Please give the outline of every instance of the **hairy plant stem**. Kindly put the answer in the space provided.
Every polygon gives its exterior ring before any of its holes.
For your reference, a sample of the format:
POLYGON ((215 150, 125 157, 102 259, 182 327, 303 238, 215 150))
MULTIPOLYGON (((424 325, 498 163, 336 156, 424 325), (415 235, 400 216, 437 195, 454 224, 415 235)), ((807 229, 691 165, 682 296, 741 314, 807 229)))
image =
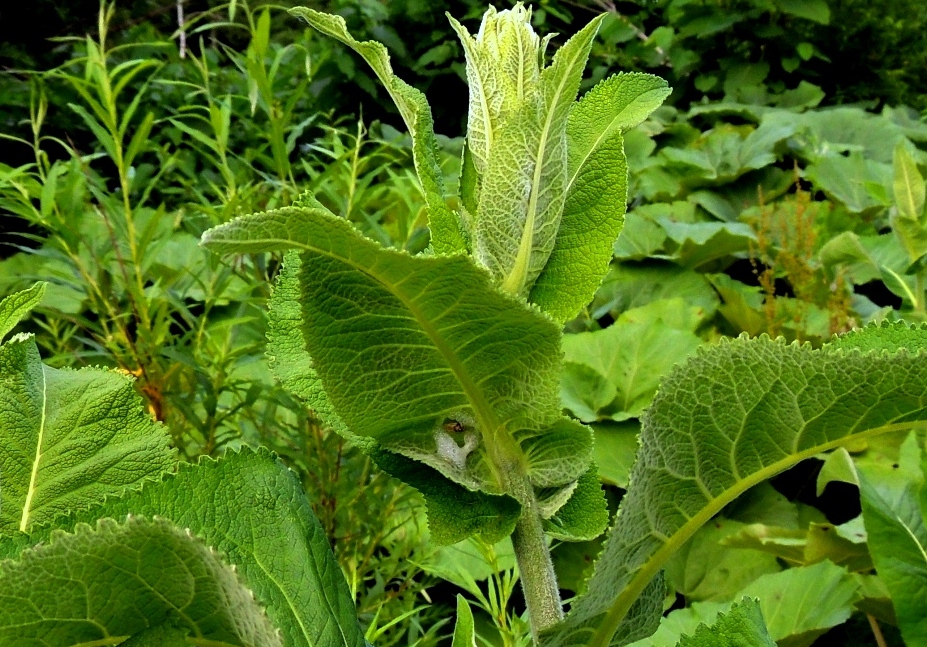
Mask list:
POLYGON ((518 444, 510 434, 503 431, 495 434, 489 444, 492 468, 507 493, 522 504, 522 512, 512 535, 512 540, 533 637, 537 643, 539 633, 564 619, 558 584, 552 562, 534 489, 529 479, 524 455, 518 444))
POLYGON ((562 605, 557 581, 542 524, 541 517, 532 493, 530 505, 524 508, 512 536, 514 550, 517 561, 522 586, 528 610, 532 634, 536 642, 541 631, 550 627, 563 619, 562 605))

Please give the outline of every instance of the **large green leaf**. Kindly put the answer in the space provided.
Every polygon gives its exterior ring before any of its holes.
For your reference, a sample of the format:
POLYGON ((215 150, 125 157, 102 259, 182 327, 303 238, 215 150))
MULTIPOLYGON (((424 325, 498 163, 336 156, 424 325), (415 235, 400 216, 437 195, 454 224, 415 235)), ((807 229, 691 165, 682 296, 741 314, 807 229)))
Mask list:
POLYGON ((547 262, 554 247, 566 196, 567 156, 566 126, 571 106, 576 97, 593 39, 601 22, 600 17, 594 19, 558 50, 551 65, 541 71, 537 92, 527 96, 507 120, 494 141, 482 182, 474 234, 474 256, 508 292, 526 296, 547 262))
POLYGON ((271 370, 285 388, 305 401, 326 424, 361 447, 386 472, 419 490, 425 496, 428 521, 432 539, 440 545, 453 544, 476 533, 493 542, 511 533, 521 512, 521 506, 511 497, 490 495, 468 489, 442 475, 439 471, 419 462, 381 448, 373 438, 354 436, 336 413, 326 395, 305 344, 302 321, 299 277, 301 270, 301 255, 296 249, 285 253, 283 265, 268 305, 273 315, 269 318, 268 349, 271 370))
POLYGON ((15 337, 0 347, 0 536, 29 531, 38 524, 48 523, 58 515, 102 501, 105 496, 118 494, 128 487, 172 469, 174 460, 167 432, 146 413, 128 378, 113 371, 96 369, 60 370, 43 365, 33 337, 15 337))
POLYGON ((206 233, 203 243, 220 252, 244 252, 298 249, 304 252, 300 260, 301 324, 304 344, 333 409, 352 434, 373 438, 384 448, 423 462, 467 488, 524 498, 511 489, 513 475, 538 476, 534 485, 544 487, 569 483, 582 474, 592 456, 588 432, 576 425, 572 434, 589 442, 586 465, 577 459, 557 479, 528 460, 548 428, 563 435, 557 392, 559 368, 559 331, 551 321, 515 299, 496 290, 485 273, 463 257, 415 257, 382 248, 363 237, 346 222, 318 209, 289 208, 240 219, 206 233))
POLYGON ((104 519, 94 527, 79 523, 73 534, 55 533, 49 543, 26 551, 18 560, 0 563, 0 642, 6 645, 115 645, 132 636, 147 636, 135 644, 181 645, 198 644, 249 647, 282 647, 282 640, 249 590, 241 583, 228 565, 204 543, 164 520, 149 521, 134 518, 121 525, 104 519))
POLYGON ((443 177, 438 160, 433 120, 430 107, 423 93, 404 82, 393 73, 386 47, 375 41, 358 41, 351 36, 342 17, 303 7, 297 7, 290 10, 292 14, 301 17, 320 32, 338 40, 357 52, 371 67, 389 93, 400 113, 412 138, 414 163, 428 205, 432 247, 438 254, 450 254, 465 251, 467 246, 458 216, 447 206, 443 184, 443 177))
POLYGON ((893 187, 896 206, 900 216, 910 220, 919 221, 923 220, 925 199, 925 182, 918 169, 915 161, 903 143, 899 143, 896 147, 894 153, 894 174, 893 187))
MULTIPOLYGON (((922 351, 862 351, 855 349, 853 333, 820 349, 761 338, 723 341, 702 351, 668 376, 644 419, 640 451, 631 476, 631 484, 584 597, 577 600, 565 622, 548 635, 547 644, 606 646, 635 599, 673 554, 713 516, 749 488, 804 459, 857 440, 905 428, 927 419, 927 365, 922 351)), ((898 336, 899 327, 867 328, 862 346, 869 349, 881 333, 898 336)), ((915 348, 923 345, 924 330, 908 329, 903 332, 915 348)))
MULTIPOLYGON (((273 624, 280 630, 287 647, 364 647, 365 642, 357 620, 355 607, 343 575, 334 558, 323 530, 314 515, 296 476, 265 450, 255 452, 245 449, 216 461, 204 458, 197 464, 182 464, 178 472, 119 499, 110 499, 101 507, 82 512, 58 523, 59 528, 72 528, 79 522, 92 523, 100 517, 124 518, 128 515, 165 518, 192 533, 223 554, 236 568, 241 581, 252 590, 273 624)), ((0 544, 0 557, 15 557, 18 548, 46 538, 51 532, 43 528, 31 536, 0 544)))
POLYGON ((571 319, 593 298, 611 259, 613 243, 621 230, 627 199, 627 171, 622 134, 637 125, 661 104, 670 91, 665 81, 655 76, 633 73, 613 76, 594 87, 571 109, 566 128, 567 142, 567 166, 566 199, 555 244, 548 261, 531 291, 529 299, 559 321, 571 319))

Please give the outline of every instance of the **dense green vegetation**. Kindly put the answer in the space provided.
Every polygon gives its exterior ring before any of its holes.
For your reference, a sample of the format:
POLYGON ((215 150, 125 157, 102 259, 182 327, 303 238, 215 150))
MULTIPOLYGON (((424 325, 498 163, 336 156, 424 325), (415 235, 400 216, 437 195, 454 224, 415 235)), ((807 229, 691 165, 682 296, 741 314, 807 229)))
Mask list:
POLYGON ((538 33, 556 32, 547 53, 588 47, 588 64, 564 73, 577 88, 548 121, 572 146, 562 152, 571 181, 558 189, 556 154, 525 176, 541 204, 515 196, 530 119, 473 107, 465 62, 480 70, 475 35, 484 4, 334 0, 312 6, 344 16, 349 33, 307 11, 312 28, 275 5, 186 3, 181 25, 174 4, 142 1, 111 6, 39 3, 48 43, 10 33, 0 54, 12 71, 0 77, 0 244, 0 320, 0 361, 0 558, 0 628, 4 641, 24 638, 13 626, 31 626, 49 644, 185 644, 189 637, 243 645, 350 645, 529 644, 533 633, 549 645, 642 645, 773 644, 919 645, 925 638, 924 329, 908 327, 926 321, 927 9, 919 2, 835 0, 656 0, 649 2, 538 2, 529 18, 538 33), (71 582, 89 595, 54 614, 88 620, 65 630, 17 615, 27 598, 42 617, 42 598, 65 567, 83 572, 71 582), (389 315, 427 333, 442 361, 389 329, 384 316, 346 318, 347 305, 379 315, 397 299, 406 305, 389 315), (173 558, 166 570, 116 582, 100 575, 150 550, 173 558), (485 431, 493 419, 515 427, 514 445, 494 444, 485 431), (126 608, 82 616, 117 585, 126 608), (389 50, 392 71, 354 39, 379 39, 389 50), (423 375, 451 369, 453 380, 394 378, 413 363, 423 375), (545 588, 568 603, 566 620, 537 593, 545 588), (541 224, 516 245, 509 232, 525 230, 522 212, 541 224), (365 284, 321 256, 363 268, 365 284), (352 319, 354 358, 339 339, 352 319), (503 347, 481 364, 481 343, 503 347), (547 541, 524 546, 533 526, 547 541), (130 600, 140 586, 151 598, 130 600))

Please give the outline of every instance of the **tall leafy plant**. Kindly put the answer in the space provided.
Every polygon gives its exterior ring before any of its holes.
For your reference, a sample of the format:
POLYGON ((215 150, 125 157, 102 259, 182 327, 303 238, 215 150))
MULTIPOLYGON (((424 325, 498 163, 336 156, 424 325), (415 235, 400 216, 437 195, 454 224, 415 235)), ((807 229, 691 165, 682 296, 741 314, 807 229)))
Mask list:
POLYGON ((432 254, 415 257, 378 247, 308 195, 291 207, 240 219, 206 233, 203 243, 219 252, 297 251, 289 254, 272 303, 270 351, 277 375, 339 430, 362 443, 383 468, 420 489, 427 497, 433 536, 448 544, 476 533, 494 540, 512 534, 535 633, 558 622, 563 614, 544 532, 571 541, 599 535, 607 515, 596 477, 590 431, 561 414, 559 400, 559 324, 574 316, 592 297, 611 258, 611 245, 621 227, 628 183, 621 136, 656 108, 669 91, 662 79, 641 74, 613 76, 576 102, 588 53, 601 20, 595 19, 546 60, 548 38, 541 39, 530 26, 530 11, 519 5, 509 11, 488 10, 476 37, 452 20, 466 51, 470 98, 468 130, 456 207, 452 208, 437 164, 431 113, 425 96, 393 75, 384 46, 353 39, 341 18, 306 9, 293 10, 313 26, 359 52, 386 86, 412 136, 415 166, 428 204, 432 254), (458 515, 459 500, 472 502, 468 515, 458 515))
POLYGON ((621 136, 658 106, 669 90, 658 78, 636 74, 611 76, 575 102, 585 61, 599 22, 595 19, 546 60, 548 41, 530 28, 530 13, 520 5, 509 11, 488 10, 475 37, 452 20, 465 48, 470 92, 468 128, 457 195, 448 196, 437 168, 431 114, 424 96, 393 75, 384 46, 353 39, 340 18, 305 9, 293 10, 315 28, 347 44, 368 62, 393 98, 414 142, 415 165, 429 207, 431 252, 415 256, 379 247, 307 194, 290 207, 238 219, 204 234, 204 245, 221 253, 287 252, 271 305, 269 354, 275 374, 337 430, 364 448, 380 466, 425 494, 433 538, 447 544, 477 533, 490 542, 511 534, 534 635, 542 644, 577 647, 627 644, 654 631, 662 606, 661 568, 702 525, 748 489, 800 461, 862 438, 909 429, 927 417, 922 356, 923 332, 900 328, 869 329, 818 350, 767 339, 726 342, 698 354, 669 377, 645 417, 639 455, 627 494, 586 592, 565 619, 547 544, 549 536, 570 542, 600 535, 606 519, 588 428, 562 415, 556 386, 561 367, 560 328, 590 300, 606 269, 613 241, 621 227, 627 183, 621 136), (901 337, 892 354, 872 352, 871 348, 901 337))

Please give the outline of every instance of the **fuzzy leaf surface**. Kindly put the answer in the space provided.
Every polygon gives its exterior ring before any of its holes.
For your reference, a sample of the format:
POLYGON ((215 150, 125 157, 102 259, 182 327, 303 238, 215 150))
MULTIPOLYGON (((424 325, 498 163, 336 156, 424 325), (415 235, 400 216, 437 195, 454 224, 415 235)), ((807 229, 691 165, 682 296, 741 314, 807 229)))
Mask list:
POLYGON ((113 371, 87 368, 76 371, 54 369, 43 364, 33 337, 15 337, 0 347, 0 536, 29 531, 37 524, 48 523, 57 516, 102 501, 105 496, 118 494, 126 488, 173 469, 174 459, 166 431, 144 411, 129 379, 113 371))
MULTIPOLYGON (((825 346, 818 350, 764 338, 723 341, 700 352, 667 376, 643 421, 641 448, 631 476, 631 484, 589 584, 587 594, 576 601, 569 616, 546 641, 551 645, 606 645, 639 594, 685 541, 727 504, 751 487, 804 459, 852 441, 911 426, 916 421, 927 420, 927 364, 921 351, 863 351, 853 348, 853 332, 837 346, 825 346)), ((868 328, 862 347, 872 348, 880 332, 890 328, 868 328)), ((907 336, 921 338, 927 331, 910 329, 907 336)))
POLYGON ((165 627, 164 632, 154 630, 163 645, 186 644, 177 626, 194 640, 231 647, 282 647, 283 643, 261 608, 228 565, 205 544, 164 520, 149 521, 134 518, 121 525, 111 520, 102 520, 94 527, 80 523, 73 534, 55 533, 48 544, 29 549, 17 560, 0 563, 0 643, 49 646, 119 644, 120 639, 148 633, 146 640, 135 644, 152 644, 152 627, 165 627))
POLYGON ((677 643, 677 647, 775 647, 776 643, 770 637, 765 625, 762 612, 756 600, 747 598, 731 607, 729 611, 720 613, 713 624, 699 626, 691 636, 685 636, 677 643))
POLYGON ((410 133, 413 144, 413 160, 428 205, 432 247, 438 254, 451 254, 466 251, 467 247, 458 217, 446 204, 442 173, 438 160, 433 118, 430 107, 423 93, 403 81, 393 73, 386 47, 377 41, 358 41, 351 36, 342 17, 303 7, 297 7, 290 10, 292 14, 305 20, 318 31, 343 43, 355 51, 368 63, 390 95, 399 111, 410 133))
MULTIPOLYGON (((92 523, 102 516, 121 519, 129 515, 164 518, 191 532, 224 555, 228 562, 235 565, 241 581, 253 592, 288 647, 365 647, 365 642, 357 620, 355 607, 343 575, 332 554, 325 534, 314 514, 295 475, 264 449, 257 452, 244 448, 240 453, 229 452, 219 461, 205 458, 196 464, 182 464, 177 472, 118 499, 110 499, 102 506, 56 522, 59 527, 70 529, 78 522, 92 523)), ((16 556, 17 542, 0 543, 0 557, 16 556)), ((50 533, 42 527, 29 541, 45 540, 50 533)))
MULTIPOLYGON (((550 429, 561 431, 557 383, 559 371, 559 330, 549 319, 492 286, 487 274, 462 257, 415 257, 382 248, 360 235, 350 224, 318 209, 289 208, 242 218, 206 233, 203 243, 218 252, 233 253, 300 249, 301 322, 305 347, 333 409, 352 434, 372 438, 389 450, 423 462, 467 488, 505 495, 505 476, 486 453, 501 445, 525 454, 528 442, 550 429)), ((572 469, 559 480, 563 485, 578 476, 572 469)), ((544 469, 545 485, 551 485, 549 472, 544 469)))
POLYGON ((434 468, 381 448, 374 439, 353 435, 334 411, 306 349, 303 334, 299 277, 301 270, 301 255, 296 249, 285 253, 284 262, 269 302, 271 314, 269 318, 268 349, 271 370, 287 390, 304 400, 327 425, 359 446, 386 472, 419 490, 425 498, 428 522, 432 539, 440 545, 451 544, 478 533, 487 541, 494 541, 511 533, 521 511, 521 506, 511 497, 490 495, 468 489, 445 477, 434 468))
POLYGON ((592 42, 602 17, 593 20, 558 50, 551 65, 541 72, 538 96, 527 98, 504 124, 494 142, 482 182, 474 240, 474 256, 508 292, 526 296, 547 262, 556 241, 566 194, 567 162, 566 126, 570 108, 576 97, 592 42))

